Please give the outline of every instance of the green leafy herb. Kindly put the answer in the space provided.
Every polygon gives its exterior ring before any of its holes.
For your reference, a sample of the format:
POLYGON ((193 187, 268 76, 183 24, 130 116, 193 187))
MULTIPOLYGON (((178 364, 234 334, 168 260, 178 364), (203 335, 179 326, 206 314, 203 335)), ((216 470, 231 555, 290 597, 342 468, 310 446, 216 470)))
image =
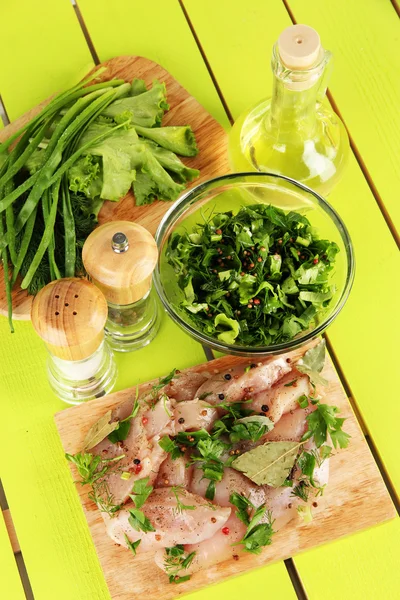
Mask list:
POLYGON ((192 321, 196 329, 227 344, 268 345, 286 341, 312 326, 328 307, 334 294, 334 287, 330 283, 330 277, 339 248, 332 242, 320 239, 306 217, 294 212, 287 213, 270 205, 259 204, 241 207, 236 214, 232 211, 204 216, 204 221, 195 225, 192 231, 171 234, 165 256, 176 273, 177 287, 182 291, 180 307, 192 321))
POLYGON ((321 404, 318 400, 316 410, 307 416, 308 430, 303 436, 302 441, 313 438, 317 448, 321 447, 327 441, 329 436, 335 448, 346 448, 349 443, 350 435, 346 433, 341 429, 345 419, 336 416, 339 411, 338 407, 325 404, 321 404))
POLYGON ((236 443, 241 440, 250 440, 254 442, 258 441, 262 436, 273 429, 274 424, 267 416, 255 415, 238 419, 231 428, 229 435, 230 440, 232 443, 236 443))
POLYGON ((132 542, 130 541, 126 534, 124 534, 124 537, 127 545, 134 555, 135 557, 137 549, 141 542, 141 539, 136 540, 138 541, 132 542))
POLYGON ((260 554, 264 546, 271 545, 273 532, 272 526, 273 526, 272 515, 264 503, 256 508, 254 504, 244 496, 235 492, 230 497, 230 501, 237 509, 236 516, 247 526, 247 530, 242 540, 238 543, 243 544, 245 551, 255 554, 260 554), (267 522, 261 523, 259 522, 266 517, 267 522), (250 519, 249 513, 253 512, 253 515, 250 519))
MULTIPOLYGON (((199 468, 203 470, 204 478, 210 480, 205 496, 209 500, 213 500, 215 495, 215 482, 222 481, 225 464, 220 458, 222 454, 226 451, 229 446, 217 439, 212 439, 210 435, 206 431, 207 437, 204 436, 198 439, 196 446, 199 455, 191 455, 191 461, 199 468)), ((198 432, 192 432, 192 435, 198 432)))
POLYGON ((136 509, 129 509, 130 515, 128 519, 129 524, 137 531, 142 531, 145 533, 152 532, 156 531, 152 525, 149 520, 144 514, 143 512, 135 508, 136 509))
POLYGON ((180 513, 181 513, 185 510, 195 510, 197 506, 190 505, 186 505, 182 502, 181 497, 185 497, 186 493, 186 490, 181 486, 173 486, 171 489, 175 497, 177 502, 177 506, 175 512, 180 513))
POLYGON ((195 551, 185 556, 184 547, 183 545, 175 545, 177 546, 165 548, 165 554, 166 556, 164 566, 166 573, 169 577, 169 582, 177 584, 186 581, 190 579, 190 575, 181 575, 181 572, 189 568, 192 563, 196 553, 195 551))
POLYGON ((168 436, 163 436, 159 442, 160 447, 171 455, 172 460, 175 460, 181 457, 183 454, 175 440, 173 440, 168 436))
POLYGON ((326 343, 324 338, 318 345, 308 350, 302 358, 298 361, 296 366, 297 370, 309 376, 311 382, 316 385, 317 384, 326 385, 328 384, 327 380, 320 375, 325 363, 325 357, 326 343))
POLYGON ((139 391, 138 385, 136 389, 136 394, 132 410, 129 416, 122 420, 117 423, 117 426, 114 431, 108 435, 108 439, 113 443, 116 443, 120 441, 124 441, 128 436, 130 429, 132 421, 137 415, 139 410, 139 403, 138 399, 139 391))
POLYGON ((130 497, 138 509, 142 507, 145 502, 152 492, 154 487, 148 485, 149 477, 147 477, 142 479, 134 481, 133 493, 130 497))
POLYGON ((92 501, 96 503, 100 510, 107 513, 111 516, 120 510, 121 506, 115 504, 113 495, 109 493, 108 480, 108 475, 112 472, 118 472, 119 468, 118 462, 126 456, 124 454, 111 459, 105 459, 100 456, 87 453, 78 453, 74 455, 66 454, 66 459, 76 465, 79 474, 81 478, 80 484, 84 485, 87 484, 91 486, 91 491, 88 496, 92 501))
POLYGON ((268 442, 242 454, 232 462, 232 467, 244 473, 250 479, 258 485, 269 485, 273 487, 281 487, 294 465, 301 443, 286 441, 280 441, 278 442, 268 442))
POLYGON ((169 374, 163 377, 159 378, 159 379, 158 383, 153 385, 152 388, 152 396, 155 400, 158 396, 159 391, 164 387, 168 385, 175 377, 176 379, 176 373, 177 369, 175 367, 169 374))

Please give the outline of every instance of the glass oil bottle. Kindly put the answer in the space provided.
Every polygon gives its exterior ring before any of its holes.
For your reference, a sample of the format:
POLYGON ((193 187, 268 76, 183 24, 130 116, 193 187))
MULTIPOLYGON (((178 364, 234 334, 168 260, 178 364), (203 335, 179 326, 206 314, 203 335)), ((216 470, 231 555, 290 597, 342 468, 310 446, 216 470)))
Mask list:
POLYGON ((229 139, 229 153, 232 171, 264 171, 285 175, 303 183, 323 195, 327 195, 340 179, 350 151, 347 133, 343 124, 324 99, 332 60, 331 53, 322 48, 318 33, 310 27, 303 25, 294 25, 283 31, 273 48, 271 64, 273 73, 273 90, 272 97, 262 101, 239 117, 232 128, 229 139))

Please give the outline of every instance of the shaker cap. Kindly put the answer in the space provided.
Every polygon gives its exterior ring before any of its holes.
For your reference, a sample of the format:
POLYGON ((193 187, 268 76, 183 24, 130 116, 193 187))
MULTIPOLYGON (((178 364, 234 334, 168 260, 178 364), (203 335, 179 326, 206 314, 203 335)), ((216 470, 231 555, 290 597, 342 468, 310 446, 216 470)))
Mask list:
POLYGON ((285 29, 278 38, 278 48, 281 59, 285 66, 292 70, 304 70, 311 69, 317 62, 320 56, 322 48, 319 35, 316 30, 306 25, 296 24, 285 29))
POLYGON ((72 361, 85 359, 95 352, 104 338, 104 327, 107 319, 108 309, 106 301, 100 290, 87 280, 73 277, 53 281, 40 290, 33 301, 31 312, 32 325, 53 355, 63 359, 72 361))
POLYGON ((99 287, 105 296, 108 302, 119 305, 127 305, 138 301, 147 294, 151 286, 152 275, 158 259, 158 251, 156 243, 152 235, 144 228, 136 223, 128 221, 113 221, 104 224, 93 231, 84 243, 82 254, 83 262, 86 270, 95 285, 99 287))

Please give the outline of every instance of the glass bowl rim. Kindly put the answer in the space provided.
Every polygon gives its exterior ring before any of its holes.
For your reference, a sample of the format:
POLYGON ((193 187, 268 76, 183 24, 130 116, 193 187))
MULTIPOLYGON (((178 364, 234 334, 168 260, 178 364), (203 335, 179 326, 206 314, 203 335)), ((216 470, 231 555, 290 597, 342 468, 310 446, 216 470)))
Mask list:
POLYGON ((243 356, 279 354, 299 347, 319 336, 335 319, 346 303, 353 284, 355 272, 355 259, 353 245, 347 227, 333 206, 318 193, 311 188, 300 182, 287 176, 275 173, 264 172, 244 172, 230 173, 213 178, 200 183, 186 192, 177 200, 173 204, 164 215, 158 226, 155 237, 159 252, 156 268, 153 274, 154 285, 165 309, 172 319, 198 341, 216 350, 227 354, 243 356), (347 270, 345 284, 339 301, 330 316, 312 330, 289 341, 267 346, 244 346, 237 344, 225 344, 197 330, 179 316, 172 308, 164 292, 160 277, 160 271, 159 267, 161 255, 161 245, 168 227, 173 221, 175 216, 180 216, 180 207, 189 203, 196 196, 206 190, 212 184, 227 182, 244 177, 252 179, 270 177, 286 181, 298 188, 312 195, 325 212, 329 215, 339 232, 344 244, 347 260, 347 270))

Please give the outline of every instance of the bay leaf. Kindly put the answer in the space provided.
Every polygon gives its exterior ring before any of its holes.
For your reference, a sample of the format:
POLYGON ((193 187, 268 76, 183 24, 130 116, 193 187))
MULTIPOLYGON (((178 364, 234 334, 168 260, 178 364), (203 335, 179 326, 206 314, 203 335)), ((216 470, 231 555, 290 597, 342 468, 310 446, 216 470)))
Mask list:
POLYGON ((274 423, 273 422, 269 417, 265 416, 257 415, 252 415, 254 416, 249 416, 241 418, 236 420, 235 423, 244 423, 242 424, 251 423, 256 423, 260 425, 265 425, 266 427, 266 432, 267 432, 271 431, 274 427, 274 423))
POLYGON ((328 385, 328 381, 320 375, 325 363, 325 356, 326 344, 325 339, 322 339, 320 343, 306 352, 303 357, 298 360, 296 367, 298 371, 309 376, 311 382, 315 384, 315 385, 320 384, 325 386, 328 385))
POLYGON ((85 451, 91 449, 99 443, 105 438, 119 426, 119 421, 110 422, 112 417, 112 411, 108 410, 97 422, 95 422, 92 426, 87 433, 84 440, 83 446, 85 451))
POLYGON ((273 487, 281 487, 289 474, 296 460, 297 454, 301 443, 289 441, 278 441, 276 442, 268 442, 242 454, 232 462, 231 466, 235 469, 240 471, 258 485, 269 485, 273 487))

